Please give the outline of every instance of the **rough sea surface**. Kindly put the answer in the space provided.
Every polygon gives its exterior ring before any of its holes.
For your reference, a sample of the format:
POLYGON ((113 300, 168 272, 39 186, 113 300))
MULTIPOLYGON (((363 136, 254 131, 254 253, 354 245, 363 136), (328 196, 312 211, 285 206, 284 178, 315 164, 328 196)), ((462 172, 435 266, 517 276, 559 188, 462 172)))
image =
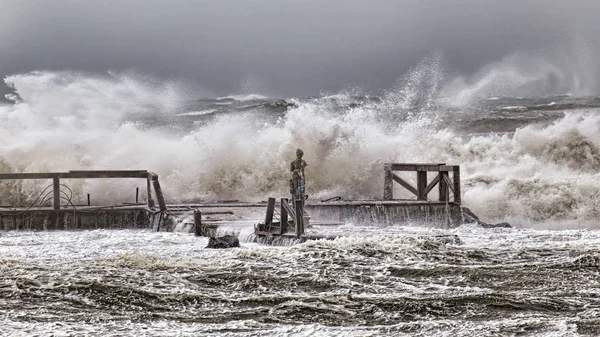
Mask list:
POLYGON ((600 334, 600 232, 587 230, 484 229, 469 224, 450 230, 401 226, 381 228, 349 225, 345 229, 356 233, 333 241, 317 241, 286 247, 273 247, 243 242, 241 248, 222 250, 204 249, 207 239, 180 232, 158 233, 142 230, 104 230, 77 232, 11 232, 0 235, 0 330, 5 336, 92 335, 197 336, 472 336, 525 335, 554 336, 594 336, 600 334), (433 234, 457 234, 461 244, 446 244, 436 239, 433 234))
MULTIPOLYGON (((471 224, 449 229, 403 225, 348 224, 328 231, 344 236, 332 241, 317 241, 275 248, 252 242, 251 227, 261 216, 251 215, 240 235, 243 247, 229 250, 205 250, 207 240, 182 231, 153 233, 149 230, 106 230, 71 232, 0 232, 0 336, 14 336, 468 336, 600 336, 600 101, 599 97, 547 96, 522 98, 512 95, 489 94, 486 83, 498 83, 489 77, 468 87, 450 88, 439 78, 436 65, 425 62, 403 78, 399 85, 373 97, 357 90, 299 98, 274 98, 253 94, 200 98, 173 84, 149 83, 124 74, 93 75, 70 72, 37 72, 7 76, 6 81, 14 90, 9 103, 0 105, 0 172, 36 172, 97 169, 146 169, 158 173, 168 203, 233 199, 253 202, 287 195, 289 163, 298 147, 304 149, 307 166, 307 190, 312 201, 338 197, 345 199, 381 199, 384 162, 443 162, 461 166, 462 202, 488 223, 509 221, 514 228, 485 229, 471 224), (458 235, 460 242, 442 241, 438 235, 458 235)), ((139 182, 133 181, 67 181, 75 204, 83 204, 90 193, 94 204, 132 203, 139 182)), ((0 206, 36 207, 49 181, 0 181, 0 206)), ((412 197, 397 190, 397 197, 412 197)))

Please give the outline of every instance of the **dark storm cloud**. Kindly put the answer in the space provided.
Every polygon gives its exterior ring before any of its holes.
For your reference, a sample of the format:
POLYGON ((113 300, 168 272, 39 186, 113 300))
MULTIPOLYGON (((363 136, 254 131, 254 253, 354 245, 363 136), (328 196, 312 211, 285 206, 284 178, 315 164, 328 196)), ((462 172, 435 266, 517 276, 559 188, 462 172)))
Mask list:
POLYGON ((472 74, 485 64, 516 51, 536 50, 558 45, 577 37, 593 40, 600 32, 600 2, 581 0, 562 1, 544 0, 408 0, 337 1, 319 0, 291 1, 277 0, 243 1, 210 0, 86 1, 0 0, 0 75, 37 70, 79 70, 95 72, 134 70, 172 79, 179 78, 196 82, 218 94, 239 91, 244 79, 252 78, 265 91, 280 95, 306 95, 360 84, 369 89, 385 88, 426 55, 434 51, 441 52, 448 67, 458 73, 472 74))

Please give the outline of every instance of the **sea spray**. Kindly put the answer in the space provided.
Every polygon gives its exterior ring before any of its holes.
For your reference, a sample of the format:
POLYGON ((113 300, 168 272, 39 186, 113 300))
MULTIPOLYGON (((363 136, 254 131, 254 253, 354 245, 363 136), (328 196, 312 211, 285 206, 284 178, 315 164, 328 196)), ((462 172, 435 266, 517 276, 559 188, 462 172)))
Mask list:
MULTIPOLYGON (((435 99, 439 84, 418 85, 418 79, 438 82, 437 71, 418 66, 414 71, 427 74, 408 76, 410 84, 376 99, 351 96, 345 94, 290 100, 294 104, 281 112, 275 112, 257 100, 238 111, 223 105, 208 119, 198 115, 192 124, 178 116, 189 101, 186 95, 178 96, 177 86, 142 83, 128 76, 94 76, 69 72, 36 72, 7 78, 17 97, 12 105, 0 106, 0 154, 2 172, 32 172, 92 169, 146 169, 158 173, 168 201, 229 199, 256 200, 285 195, 288 187, 288 169, 296 148, 302 148, 306 154, 308 195, 314 199, 341 196, 345 198, 381 198, 383 182, 383 162, 442 162, 461 165, 463 188, 463 203, 479 215, 490 220, 511 220, 523 225, 547 221, 573 221, 591 225, 598 214, 600 187, 597 177, 600 117, 594 109, 567 112, 553 122, 521 126, 511 133, 500 134, 493 132, 474 134, 456 130, 449 121, 460 119, 467 124, 474 116, 471 112, 445 108, 435 99), (179 132, 170 125, 184 122, 190 131, 179 132), (413 93, 430 87, 426 95, 413 93)), ((138 181, 74 181, 66 182, 73 189, 75 202, 84 202, 88 192, 96 203, 130 202, 136 188, 144 184, 138 181)), ((50 182, 44 181, 7 182, 2 182, 2 204, 29 204, 50 182)), ((397 190, 398 196, 411 196, 397 190)))

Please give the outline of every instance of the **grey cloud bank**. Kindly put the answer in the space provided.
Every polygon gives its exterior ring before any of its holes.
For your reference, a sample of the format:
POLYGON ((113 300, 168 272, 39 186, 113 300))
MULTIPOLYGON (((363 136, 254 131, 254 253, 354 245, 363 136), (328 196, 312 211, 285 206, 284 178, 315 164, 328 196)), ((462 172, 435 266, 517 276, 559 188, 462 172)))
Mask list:
POLYGON ((547 59, 557 57, 559 66, 584 60, 586 64, 575 70, 598 75, 597 61, 590 57, 577 57, 582 50, 593 55, 598 51, 600 2, 579 0, 571 1, 514 0, 504 1, 466 0, 393 1, 387 0, 361 1, 276 1, 272 0, 252 1, 118 1, 0 1, 0 76, 37 70, 68 70, 98 72, 131 70, 162 78, 179 79, 195 83, 217 95, 242 91, 246 83, 252 83, 245 91, 263 91, 272 95, 299 96, 357 86, 372 91, 391 87, 394 81, 431 52, 440 52, 449 73, 471 76, 487 65, 513 53, 531 53, 547 59))

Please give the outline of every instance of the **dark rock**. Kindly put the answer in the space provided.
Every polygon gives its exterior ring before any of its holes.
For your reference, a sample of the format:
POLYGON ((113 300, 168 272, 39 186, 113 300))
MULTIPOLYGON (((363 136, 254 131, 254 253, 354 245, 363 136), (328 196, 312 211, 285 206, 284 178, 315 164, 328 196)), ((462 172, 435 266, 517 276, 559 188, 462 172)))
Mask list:
POLYGON ((465 224, 466 223, 476 223, 480 222, 480 220, 478 216, 473 213, 470 209, 466 207, 462 207, 462 211, 465 224))
POLYGON ((466 207, 462 207, 462 209, 463 219, 464 223, 474 223, 479 225, 484 228, 512 228, 512 227, 509 223, 505 222, 500 223, 496 224, 490 224, 483 221, 479 219, 479 217, 473 213, 470 209, 466 207))
POLYGON ((240 247, 239 243, 239 239, 235 236, 231 235, 224 235, 226 236, 218 237, 210 237, 209 240, 208 244, 205 248, 216 248, 214 249, 227 248, 240 247))

